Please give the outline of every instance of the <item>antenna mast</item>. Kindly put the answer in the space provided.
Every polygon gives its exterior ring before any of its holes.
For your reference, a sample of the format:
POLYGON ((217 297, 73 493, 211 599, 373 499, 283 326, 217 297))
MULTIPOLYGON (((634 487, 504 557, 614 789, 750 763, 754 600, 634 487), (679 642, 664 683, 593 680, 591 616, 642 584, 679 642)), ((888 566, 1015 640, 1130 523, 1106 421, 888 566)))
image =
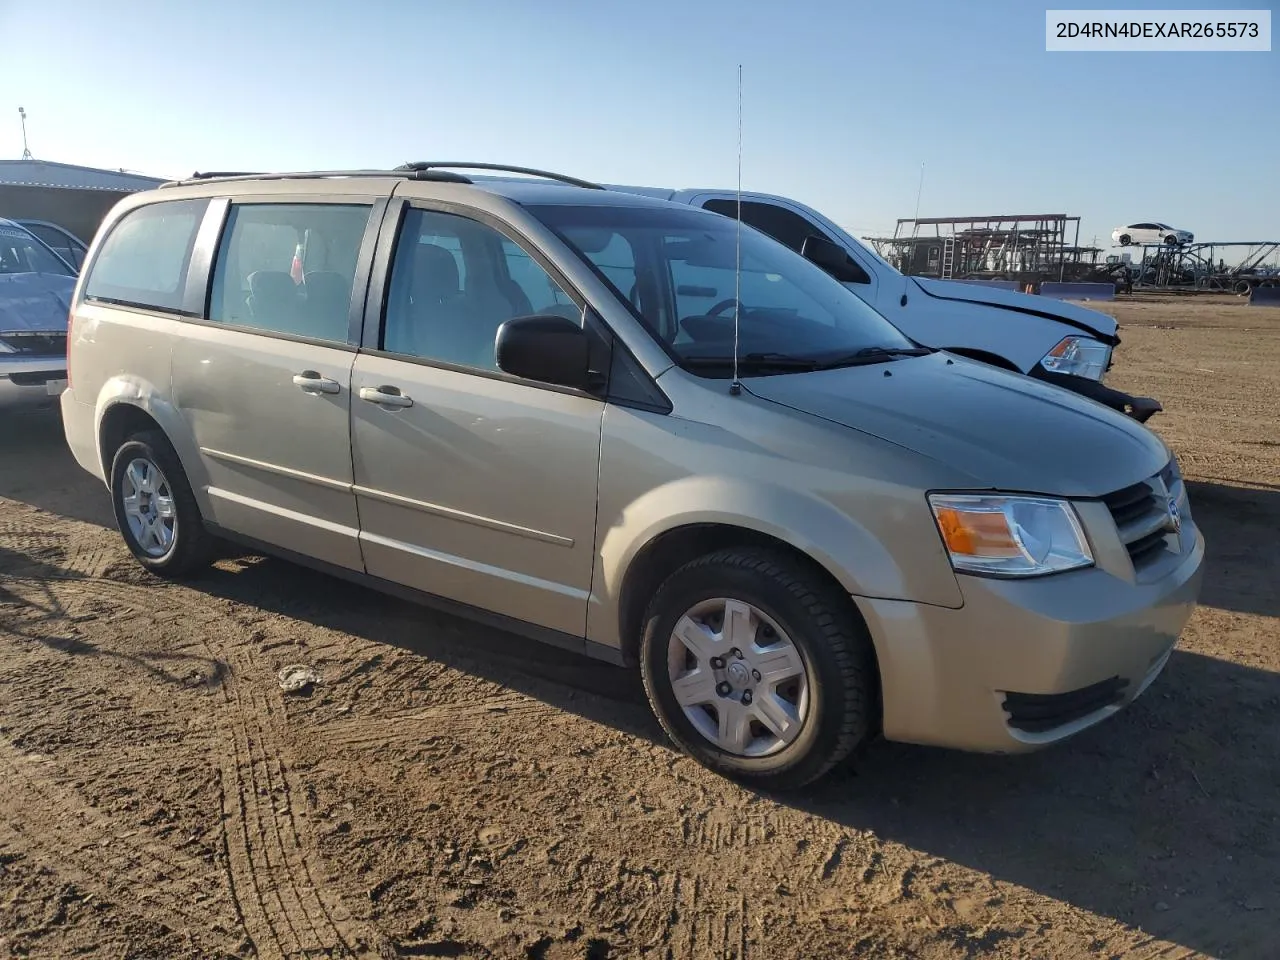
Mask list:
POLYGON ((742 206, 741 194, 742 168, 742 65, 738 64, 738 146, 737 169, 735 261, 734 337, 733 352, 733 376, 730 388, 730 395, 738 395, 742 389, 739 379, 739 324, 741 305, 740 297, 742 206))
POLYGON ((915 213, 915 220, 918 221, 921 197, 922 193, 924 174, 924 169, 925 165, 922 161, 916 202, 915 213))
POLYGON ((26 125, 26 115, 24 107, 19 107, 18 111, 20 115, 23 143, 23 151, 21 159, 26 160, 33 160, 34 158, 28 147, 26 125))

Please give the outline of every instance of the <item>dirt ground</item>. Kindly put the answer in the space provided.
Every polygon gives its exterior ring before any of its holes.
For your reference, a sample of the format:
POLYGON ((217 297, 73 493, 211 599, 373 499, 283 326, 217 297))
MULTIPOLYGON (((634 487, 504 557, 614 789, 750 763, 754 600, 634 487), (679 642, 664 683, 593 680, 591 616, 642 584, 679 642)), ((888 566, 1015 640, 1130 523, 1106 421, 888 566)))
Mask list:
POLYGON ((1280 314, 1231 298, 1138 297, 1106 305, 1124 324, 1114 382, 1163 399, 1167 410, 1151 423, 1179 452, 1211 556, 1202 602, 1162 678, 1129 710, 1069 743, 1028 757, 998 758, 879 743, 859 766, 800 798, 759 796, 706 772, 667 746, 631 674, 446 618, 272 559, 228 559, 192 585, 165 585, 140 571, 111 526, 106 492, 72 463, 56 415, 8 416, 0 428, 0 956, 121 960, 239 957, 792 958, 1274 958, 1280 951, 1280 314), (275 673, 289 663, 312 664, 323 678, 310 697, 283 694, 275 673))

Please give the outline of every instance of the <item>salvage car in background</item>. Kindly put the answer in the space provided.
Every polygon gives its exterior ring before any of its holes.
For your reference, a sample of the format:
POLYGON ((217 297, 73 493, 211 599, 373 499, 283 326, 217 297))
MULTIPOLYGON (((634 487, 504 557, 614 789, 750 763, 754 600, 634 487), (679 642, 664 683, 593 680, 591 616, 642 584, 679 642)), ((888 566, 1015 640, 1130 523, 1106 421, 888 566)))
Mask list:
POLYGON ((66 382, 66 330, 69 307, 76 280, 76 270, 27 229, 14 221, 0 218, 0 407, 49 403, 66 382))

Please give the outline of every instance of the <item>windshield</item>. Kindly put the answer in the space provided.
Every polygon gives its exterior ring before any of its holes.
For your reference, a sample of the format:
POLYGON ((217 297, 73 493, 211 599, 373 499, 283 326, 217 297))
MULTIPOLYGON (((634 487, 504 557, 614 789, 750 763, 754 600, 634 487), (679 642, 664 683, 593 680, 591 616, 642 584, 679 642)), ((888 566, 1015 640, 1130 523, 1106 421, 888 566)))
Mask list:
POLYGON ((0 274, 41 273, 74 276, 73 272, 69 266, 29 232, 15 225, 0 223, 0 274))
POLYGON ((687 208, 635 206, 534 205, 529 211, 554 230, 602 275, 679 362, 709 376, 725 375, 734 354, 734 313, 739 308, 739 356, 759 367, 784 360, 834 362, 860 352, 909 350, 915 345, 878 313, 824 271, 780 243, 753 229, 741 230, 741 276, 736 271, 737 222, 721 215, 687 208))

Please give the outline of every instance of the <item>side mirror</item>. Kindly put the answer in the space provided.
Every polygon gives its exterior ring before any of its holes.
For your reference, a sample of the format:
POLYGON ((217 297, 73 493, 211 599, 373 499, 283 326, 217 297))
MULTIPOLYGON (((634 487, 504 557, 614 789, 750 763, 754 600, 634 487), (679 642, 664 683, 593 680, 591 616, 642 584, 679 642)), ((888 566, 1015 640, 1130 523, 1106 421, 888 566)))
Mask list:
POLYGON ((514 318, 502 323, 496 334, 495 354, 498 369, 515 376, 544 383, 585 390, 594 385, 596 378, 590 368, 590 341, 582 326, 564 317, 555 315, 535 315, 514 318))
POLYGON ((800 251, 802 256, 820 267, 840 282, 870 283, 870 277, 866 272, 848 253, 843 247, 836 243, 816 235, 810 235, 805 238, 800 251))

